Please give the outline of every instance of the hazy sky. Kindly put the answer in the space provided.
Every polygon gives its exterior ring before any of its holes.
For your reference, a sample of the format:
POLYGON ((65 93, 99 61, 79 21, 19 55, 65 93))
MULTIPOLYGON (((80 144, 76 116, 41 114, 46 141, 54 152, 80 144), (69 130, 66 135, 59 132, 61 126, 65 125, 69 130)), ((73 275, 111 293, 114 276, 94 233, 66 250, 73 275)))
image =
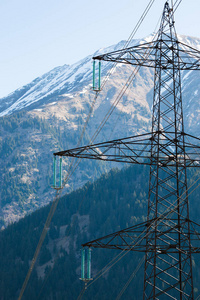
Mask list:
MULTIPOLYGON (((55 67, 61 65, 74 63, 99 49, 116 43, 123 39, 127 39, 144 10, 149 2, 149 0, 102 0, 100 1, 90 0, 0 0, 0 25, 1 31, 0 64, 0 78, 1 82, 0 97, 4 96, 55 67)), ((195 36, 200 38, 200 0, 183 0, 177 11, 175 16, 177 32, 181 34, 195 36)), ((135 38, 141 38, 146 36, 153 32, 162 12, 165 0, 155 0, 153 5, 137 34, 135 38)))

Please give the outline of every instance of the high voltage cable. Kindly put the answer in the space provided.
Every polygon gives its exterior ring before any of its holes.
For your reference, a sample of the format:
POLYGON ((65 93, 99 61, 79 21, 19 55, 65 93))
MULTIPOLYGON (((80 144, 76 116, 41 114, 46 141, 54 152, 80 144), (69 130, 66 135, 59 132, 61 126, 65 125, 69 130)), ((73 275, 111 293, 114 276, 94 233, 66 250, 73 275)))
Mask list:
MULTIPOLYGON (((136 246, 146 237, 148 233, 143 237, 134 245, 129 249, 126 248, 112 260, 113 262, 116 258, 117 260, 113 264, 106 269, 106 266, 110 264, 109 262, 102 270, 105 269, 98 277, 87 286, 88 287, 94 283, 95 282, 111 268, 119 261, 136 246), (122 256, 119 258, 118 258, 121 254, 122 256), (123 253, 124 252, 126 253, 123 253)), ((164 220, 160 218, 162 217, 159 217, 153 221, 155 223, 156 221, 159 225, 159 223, 164 220)), ((166 215, 163 214, 164 218, 165 218, 172 212, 176 209, 178 205, 177 206, 172 209, 174 210, 172 210, 166 215)), ((143 233, 149 229, 150 229, 150 226, 144 230, 138 237, 140 237, 143 233)), ((180 201, 180 205, 183 201, 185 201, 185 198, 180 201)), ((199 185, 200 187, 200 184, 188 195, 189 196, 199 185)), ((174 206, 173 202, 171 205, 172 206, 174 206)), ((183 194, 187 192, 186 190, 183 194)), ((196 179, 199 180, 200 178, 196 179)), ((132 245, 134 243, 133 241, 132 245)), ((78 299, 80 299, 79 297, 78 299)))
MULTIPOLYGON (((92 141, 90 144, 94 141, 106 123, 113 112, 115 108, 121 99, 128 88, 135 77, 138 73, 141 67, 142 66, 137 66, 139 67, 136 67, 130 76, 122 89, 118 95, 116 99, 102 121, 93 135, 91 141, 92 141)), ((173 10, 173 14, 175 12, 182 1, 183 0, 176 0, 176 1, 174 5, 175 9, 173 10), (178 4, 176 3, 179 2, 178 4)), ((148 9, 147 13, 145 8, 145 12, 142 14, 146 16, 154 1, 150 1, 148 5, 148 9)), ((147 59, 151 52, 150 50, 148 53, 146 49, 145 55, 146 54, 147 54, 145 58, 147 59)), ((156 39, 157 34, 153 37, 152 41, 156 39)), ((129 40, 128 43, 127 42, 126 47, 130 42, 129 40)), ((143 18, 141 18, 142 20, 143 22, 143 18)), ((114 65, 113 69, 115 67, 114 65)), ((115 65, 117 64, 116 62, 115 65)), ((140 22, 140 26, 141 24, 140 22)))
MULTIPOLYGON (((55 199, 53 202, 48 216, 41 236, 37 247, 28 272, 22 287, 18 300, 22 300, 21 299, 23 295, 29 279, 33 269, 39 253, 41 247, 46 235, 49 226, 54 213, 58 204, 60 197, 61 192, 59 191, 60 192, 57 191, 55 199)), ((125 44, 124 48, 128 45, 133 36, 137 31, 139 27, 144 19, 144 15, 145 15, 145 17, 148 12, 154 1, 150 0, 150 1, 147 7, 149 9, 146 9, 141 18, 136 25, 136 26, 130 36, 127 43, 125 44)), ((99 93, 96 93, 94 100, 87 118, 82 131, 81 138, 80 136, 79 142, 81 142, 84 133, 90 117, 93 110, 93 108, 99 93)), ((69 175, 71 171, 73 160, 70 165, 68 174, 64 182, 63 186, 63 188, 69 178, 69 175)), ((110 75, 104 80, 103 87, 104 87, 110 75)))
POLYGON ((85 283, 85 285, 81 291, 81 292, 78 297, 77 300, 81 300, 85 292, 87 287, 87 283, 85 283))
MULTIPOLYGON (((188 189, 183 193, 185 193, 200 179, 198 178, 195 182, 195 183, 191 184, 193 185, 189 187, 189 189, 188 189)), ((197 188, 200 186, 200 184, 190 192, 189 195, 185 196, 187 197, 197 188)), ((175 13, 175 11, 178 7, 180 4, 182 0, 180 1, 179 2, 174 11, 175 13)), ((169 214, 177 208, 177 206, 175 206, 172 211, 169 212, 169 214)), ((110 266, 108 269, 103 272, 103 274, 107 271, 108 271, 109 268, 110 270, 110 266)), ((186 198, 182 200, 179 204, 186 199, 186 198)), ((93 281, 89 286, 94 283, 93 281)), ((96 280, 101 276, 103 275, 100 275, 96 280)), ((178 1, 175 2, 175 3, 176 4, 178 1)), ((195 176, 194 174, 193 178, 195 176)), ((173 203, 172 205, 174 206, 173 203)), ((114 264, 111 266, 112 267, 114 264)), ((181 196, 182 198, 182 195, 181 196)), ((165 217, 166 219, 166 216, 165 217)), ((159 218, 160 220, 160 217, 159 218)))
MULTIPOLYGON (((127 254, 141 242, 144 240, 151 230, 143 236, 136 244, 132 244, 136 241, 134 240, 131 245, 133 245, 131 248, 126 247, 120 254, 119 254, 101 270, 94 276, 98 276, 97 278, 94 279, 87 287, 91 286, 94 282, 95 282, 111 268, 118 262, 127 254), (122 255, 121 256, 121 257, 118 256, 122 255), (98 274, 99 274, 100 274, 99 277, 98 274)), ((175 206, 174 205, 177 201, 177 200, 169 206, 169 208, 174 206, 175 207, 166 214, 164 213, 160 216, 156 218, 153 222, 153 223, 157 222, 157 225, 161 222, 170 214, 177 209, 178 205, 185 201, 186 198, 194 192, 194 190, 200 186, 200 182, 197 187, 196 187, 184 198, 175 206)), ((179 201, 180 200, 182 196, 188 192, 192 187, 195 183, 196 184, 200 178, 199 176, 196 181, 179 197, 179 201)), ((141 237, 140 236, 150 229, 151 225, 150 224, 137 238, 137 239, 141 237)), ((195 176, 194 174, 193 178, 195 176)))
MULTIPOLYGON (((178 6, 180 4, 182 0, 180 1, 179 2, 178 6)), ((107 269, 104 273, 108 271, 107 269)), ((104 125, 105 124, 103 124, 102 129, 104 125)), ((82 295, 85 293, 83 291, 83 294, 82 295)), ((196 189, 198 186, 195 188, 196 189)), ((177 0, 176 2, 178 2, 177 0)), ((82 298, 82 296, 80 297, 82 298)), ((177 8, 177 7, 176 6, 176 8, 177 8)), ((136 75, 136 74, 135 73, 135 75, 136 75)), ((120 97, 120 99, 121 99, 121 98, 120 97)), ((117 103, 118 103, 118 102, 117 101, 117 103)), ((112 112, 111 111, 111 113, 112 113, 112 112)), ((97 135, 98 135, 98 134, 97 133, 97 135)), ((73 173, 73 172, 72 171, 72 173, 73 173)), ((112 266, 111 265, 111 267, 112 267, 112 266)), ((101 275, 102 277, 102 274, 101 275)), ((85 290, 84 289, 84 291, 85 291, 85 290)))
MULTIPOLYGON (((95 140, 106 123, 116 107, 119 102, 122 98, 128 88, 138 73, 141 67, 142 66, 138 66, 137 68, 136 66, 126 82, 124 86, 111 106, 104 118, 99 125, 97 129, 93 135, 91 139, 91 143, 90 144, 95 140)), ((148 58, 151 52, 152 51, 147 52, 147 49, 145 53, 146 55, 146 59, 148 58)))
MULTIPOLYGON (((94 283, 96 281, 103 275, 119 261, 130 251, 139 243, 148 235, 146 234, 145 236, 141 238, 138 242, 129 249, 126 248, 113 259, 112 260, 112 261, 107 264, 103 269, 99 271, 96 275, 97 277, 97 274, 100 274, 95 280, 88 285, 88 287, 94 283), (117 258, 121 255, 123 256, 121 258, 117 258), (112 265, 109 264, 113 263, 112 264, 112 265), (122 253, 125 252, 124 254, 122 253), (102 270, 102 274, 101 272, 102 270)), ((197 182, 200 178, 196 178, 198 179, 193 183, 193 185, 188 188, 181 196, 181 197, 197 182)), ((154 224, 157 220, 158 224, 163 220, 162 218, 161 220, 162 215, 155 220, 154 219, 154 224)), ((163 214, 163 217, 165 218, 172 212, 176 209, 178 205, 177 206, 172 209, 174 210, 172 210, 166 215, 163 214)), ((143 233, 149 229, 150 229, 150 226, 142 232, 139 236, 140 237, 143 233)), ((192 190, 189 195, 185 196, 188 197, 199 185, 200 187, 200 183, 196 188, 192 190)), ((181 204, 187 198, 185 198, 178 204, 181 204)), ((174 206, 173 202, 171 205, 172 206, 174 206)), ((134 243, 133 241, 132 245, 134 243)), ((180 200, 180 197, 179 198, 180 200)))
MULTIPOLYGON (((142 15, 135 26, 128 39, 124 45, 122 49, 123 49, 127 48, 131 41, 141 25, 144 20, 144 19, 149 11, 155 0, 150 0, 142 15)), ((108 79, 113 72, 117 64, 116 62, 115 62, 112 67, 109 71, 108 75, 105 78, 102 84, 102 88, 104 87, 108 79)))
MULTIPOLYGON (((21 289, 20 294, 18 300, 21 300, 33 269, 38 256, 42 245, 47 233, 49 227, 53 216, 57 207, 61 194, 62 190, 64 187, 69 178, 69 177, 73 171, 72 167, 73 163, 73 159, 69 167, 68 174, 65 179, 64 182, 64 183, 61 189, 56 191, 56 195, 54 200, 53 201, 51 206, 50 211, 47 218, 39 241, 35 252, 30 266, 27 274, 21 289)), ((82 133, 78 142, 79 145, 80 143, 84 133, 90 117, 92 113, 95 102, 98 95, 99 94, 96 94, 91 107, 82 131, 82 133)))
POLYGON ((116 299, 117 300, 119 300, 129 285, 135 276, 138 271, 142 265, 145 259, 145 254, 142 259, 140 261, 136 268, 133 272, 123 288, 118 295, 116 299))
POLYGON ((182 0, 176 0, 175 4, 174 4, 175 9, 174 9, 174 13, 177 9, 182 1, 182 0), (177 3, 178 3, 178 4, 177 3), (177 5, 176 4, 177 4, 177 5))
MULTIPOLYGON (((45 238, 52 218, 54 214, 56 209, 63 189, 70 176, 74 171, 77 167, 79 163, 75 165, 74 169, 72 169, 73 161, 72 159, 71 165, 70 163, 68 174, 61 189, 56 191, 56 195, 55 198, 52 203, 49 214, 45 223, 42 233, 31 263, 29 270, 27 274, 21 290, 20 293, 18 300, 21 300, 33 269, 38 256, 42 245, 45 238)), ((144 19, 155 0, 150 0, 150 1, 142 16, 136 25, 135 29, 134 29, 129 38, 127 43, 125 44, 124 49, 129 43, 133 36, 137 31, 144 19)), ((81 141, 87 126, 90 117, 93 110, 94 105, 99 94, 99 92, 97 92, 88 115, 78 143, 78 146, 81 141)), ((127 89, 130 85, 130 84, 135 77, 139 70, 136 70, 136 74, 134 74, 135 70, 134 71, 127 82, 126 81, 127 87, 123 88, 119 95, 119 99, 116 101, 116 105, 118 104, 127 89)), ((100 129, 99 127, 98 130, 97 134, 94 134, 93 137, 95 139, 104 126, 110 116, 114 110, 114 106, 112 105, 110 112, 106 116, 106 120, 104 117, 104 119, 100 129)), ((111 71, 108 76, 106 78, 103 83, 103 87, 104 87, 111 73, 111 71)), ((178 5, 180 4, 182 0, 180 0, 178 5)))
MULTIPOLYGON (((88 188, 90 187, 87 187, 87 189, 84 195, 84 196, 79 204, 78 208, 76 212, 76 213, 80 213, 79 212, 85 199, 88 192, 88 188)), ((43 284, 40 290, 40 292, 37 298, 39 299, 39 297, 41 294, 42 290, 44 287, 50 275, 50 274, 53 270, 53 268, 50 269, 48 273, 44 283, 43 284)), ((67 234, 64 235, 68 236, 69 235, 73 226, 75 219, 73 219, 71 225, 68 229, 67 234)), ((55 260, 54 258, 54 265, 56 261, 59 257, 59 253, 60 253, 58 250, 57 255, 55 260)))

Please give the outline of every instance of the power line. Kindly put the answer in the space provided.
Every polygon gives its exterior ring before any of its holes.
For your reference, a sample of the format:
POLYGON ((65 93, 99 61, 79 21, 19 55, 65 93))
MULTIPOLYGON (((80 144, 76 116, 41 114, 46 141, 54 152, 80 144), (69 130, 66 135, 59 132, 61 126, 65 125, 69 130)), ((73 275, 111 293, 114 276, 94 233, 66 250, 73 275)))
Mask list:
POLYGON ((117 300, 119 300, 129 285, 139 270, 143 263, 145 259, 145 256, 143 256, 143 257, 140 261, 136 268, 131 275, 127 282, 124 286, 123 288, 118 295, 116 299, 117 300))
MULTIPOLYGON (((70 174, 74 172, 74 171, 77 167, 77 163, 74 169, 72 169, 73 161, 72 161, 69 167, 68 175, 66 177, 64 181, 63 186, 59 191, 56 191, 56 195, 54 200, 53 201, 51 206, 50 211, 45 224, 38 244, 35 252, 29 269, 25 279, 22 286, 18 300, 21 300, 32 272, 32 271, 34 267, 42 245, 47 233, 47 231, 51 222, 51 220, 57 207, 61 194, 62 190, 69 178, 70 174)), ((128 44, 129 43, 134 34, 135 34, 143 21, 150 8, 155 0, 150 0, 150 1, 141 18, 138 23, 137 23, 135 28, 131 34, 128 40, 128 44)), ((81 141, 87 126, 94 107, 94 105, 99 94, 98 92, 97 92, 94 98, 90 111, 88 115, 81 134, 78 144, 79 145, 81 141)), ((110 75, 106 77, 106 81, 105 79, 103 85, 104 86, 108 79, 110 75)))
MULTIPOLYGON (((117 263, 132 250, 144 239, 145 239, 148 233, 147 231, 150 229, 149 233, 152 230, 149 225, 137 238, 141 238, 135 243, 136 238, 133 242, 131 248, 126 248, 115 257, 104 267, 95 275, 92 282, 88 284, 87 288, 88 288, 93 284, 101 277, 107 272, 117 263), (141 235, 147 232, 144 236, 141 235)), ((158 224, 164 220, 162 219, 166 219, 171 213, 177 209, 178 205, 173 205, 177 202, 175 200, 173 204, 172 202, 169 208, 169 210, 172 206, 172 210, 170 210, 167 214, 165 213, 161 214, 158 218, 154 220, 154 224, 160 225, 158 224)), ((184 192, 179 198, 181 200, 179 204, 182 204, 188 196, 192 194, 200 185, 200 182, 188 195, 187 193, 200 179, 200 177, 198 177, 194 183, 185 191, 184 192), (183 196, 184 194, 187 194, 184 199, 183 196)), ((136 269, 136 271, 140 264, 140 261, 136 269)))

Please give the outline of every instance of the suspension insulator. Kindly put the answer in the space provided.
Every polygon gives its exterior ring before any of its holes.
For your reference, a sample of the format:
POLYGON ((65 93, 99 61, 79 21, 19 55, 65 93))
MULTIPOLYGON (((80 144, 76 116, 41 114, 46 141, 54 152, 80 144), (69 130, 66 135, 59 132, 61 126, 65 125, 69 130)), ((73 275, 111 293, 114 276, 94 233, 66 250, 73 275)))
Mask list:
POLYGON ((85 278, 85 250, 83 247, 81 250, 81 278, 79 279, 84 280, 85 278))
POLYGON ((56 157, 54 154, 53 159, 53 186, 55 189, 56 185, 56 157))
POLYGON ((93 60, 93 90, 95 90, 95 60, 93 60))
POLYGON ((59 185, 61 189, 62 185, 62 157, 60 157, 60 185, 59 185))
POLYGON ((94 60, 93 60, 93 87, 92 87, 94 91, 98 92, 99 90, 100 92, 101 86, 101 61, 99 61, 98 68, 98 87, 96 87, 96 79, 95 75, 96 71, 96 67, 95 65, 96 61, 94 60))
POLYGON ((101 87, 101 61, 99 61, 99 75, 98 88, 100 91, 101 87))
POLYGON ((90 280, 91 278, 91 248, 88 248, 87 261, 87 279, 90 280))

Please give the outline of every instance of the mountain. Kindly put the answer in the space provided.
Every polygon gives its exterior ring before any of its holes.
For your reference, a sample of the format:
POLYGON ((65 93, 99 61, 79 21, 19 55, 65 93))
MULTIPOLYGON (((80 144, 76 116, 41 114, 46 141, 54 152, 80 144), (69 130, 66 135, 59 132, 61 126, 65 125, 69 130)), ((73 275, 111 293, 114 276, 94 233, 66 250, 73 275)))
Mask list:
MULTIPOLYGON (((18 89, 6 97, 2 98, 0 102, 0 116, 4 116, 23 109, 26 108, 30 109, 37 108, 43 104, 45 105, 59 99, 59 97, 73 98, 74 93, 82 91, 83 94, 86 90, 84 88, 91 87, 92 79, 92 56, 105 52, 110 52, 122 48, 125 42, 126 41, 122 41, 116 45, 100 50, 76 63, 71 66, 67 65, 57 67, 44 75, 35 79, 29 84, 18 89)), ((103 76, 110 67, 110 63, 102 68, 103 76)), ((132 44, 136 44, 135 40, 132 44)))
MULTIPOLYGON (((124 46, 125 40, 117 44, 100 50, 71 66, 65 65, 54 69, 0 100, 0 127, 1 133, 0 156, 0 169, 2 176, 0 180, 1 200, 0 224, 2 228, 53 200, 55 193, 51 188, 52 180, 52 153, 61 150, 76 147, 83 130, 85 121, 93 107, 87 128, 83 135, 81 145, 88 144, 114 102, 119 96, 121 90, 126 83, 133 71, 133 67, 118 64, 114 69, 105 86, 94 103, 96 93, 91 90, 92 84, 92 56, 120 49, 124 46)), ((153 71, 142 67, 133 82, 132 82, 94 142, 98 142, 123 137, 150 131, 151 127, 151 112, 153 92, 153 71)), ((184 71, 182 75, 183 104, 185 120, 185 131, 198 135, 199 115, 199 103, 200 83, 198 71, 184 71)), ((121 165, 92 161, 81 161, 66 185, 64 192, 69 192, 81 186, 89 180, 93 181, 106 171, 115 166, 122 167, 121 165)), ((200 47, 200 40, 195 38, 179 36, 182 41, 196 48, 200 47)), ((102 81, 113 64, 104 62, 102 66, 102 81)), ((65 178, 71 161, 66 158, 63 163, 63 174, 65 178)), ((149 41, 151 37, 141 40, 133 40, 129 46, 149 41)))

